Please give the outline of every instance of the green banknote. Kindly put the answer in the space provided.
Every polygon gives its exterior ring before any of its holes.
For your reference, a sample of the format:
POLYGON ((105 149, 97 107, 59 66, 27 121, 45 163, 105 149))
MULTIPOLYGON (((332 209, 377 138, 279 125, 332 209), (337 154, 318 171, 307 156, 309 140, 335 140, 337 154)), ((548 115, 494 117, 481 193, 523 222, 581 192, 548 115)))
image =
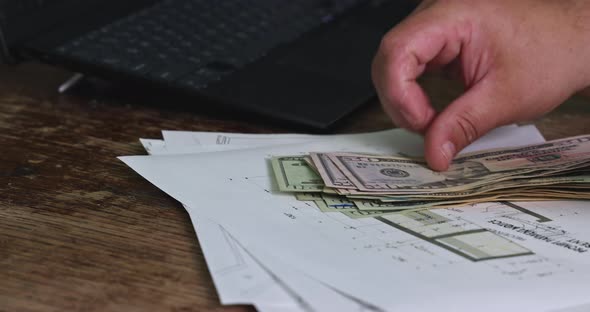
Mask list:
POLYGON ((273 169, 277 184, 281 192, 322 192, 324 185, 323 181, 319 175, 310 168, 305 159, 305 156, 277 156, 271 158, 272 169, 273 169))

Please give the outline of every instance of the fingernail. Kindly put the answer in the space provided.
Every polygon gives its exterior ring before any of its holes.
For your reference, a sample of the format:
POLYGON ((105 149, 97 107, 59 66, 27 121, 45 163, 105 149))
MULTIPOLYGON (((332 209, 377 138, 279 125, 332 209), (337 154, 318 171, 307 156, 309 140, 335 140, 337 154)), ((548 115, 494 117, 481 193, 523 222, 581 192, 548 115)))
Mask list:
POLYGON ((449 162, 454 158, 456 151, 455 145, 452 142, 448 141, 441 146, 441 150, 443 155, 449 162))

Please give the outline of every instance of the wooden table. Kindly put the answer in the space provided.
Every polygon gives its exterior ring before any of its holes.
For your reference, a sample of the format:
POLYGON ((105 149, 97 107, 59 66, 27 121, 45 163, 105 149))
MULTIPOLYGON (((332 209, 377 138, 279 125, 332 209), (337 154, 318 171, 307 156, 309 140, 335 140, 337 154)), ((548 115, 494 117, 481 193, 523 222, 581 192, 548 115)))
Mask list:
MULTIPOLYGON (((286 132, 288 128, 266 126, 262 123, 179 109, 145 107, 141 98, 115 96, 108 92, 85 91, 71 95, 58 95, 55 88, 71 74, 48 66, 31 63, 12 67, 0 66, 0 311, 250 311, 252 307, 220 307, 212 282, 188 215, 178 203, 150 184, 114 157, 121 155, 146 154, 138 142, 139 137, 160 138, 160 129, 206 131, 260 132, 286 132)), ((556 111, 535 122, 548 139, 590 133, 590 107, 585 98, 575 97, 556 111)), ((344 123, 335 133, 383 129, 393 126, 374 102, 344 123)), ((438 107, 443 105, 459 93, 460 87, 441 77, 435 76, 423 80, 438 107)), ((172 103, 176 98, 162 96, 154 99, 163 103, 172 103)))

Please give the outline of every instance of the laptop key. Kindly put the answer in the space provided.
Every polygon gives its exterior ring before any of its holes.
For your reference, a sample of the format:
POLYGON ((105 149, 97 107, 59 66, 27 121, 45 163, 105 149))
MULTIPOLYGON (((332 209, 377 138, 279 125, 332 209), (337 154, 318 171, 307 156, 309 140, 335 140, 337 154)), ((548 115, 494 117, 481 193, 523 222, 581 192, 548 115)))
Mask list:
POLYGON ((135 63, 133 64, 129 64, 128 68, 131 73, 138 75, 144 74, 150 71, 150 66, 146 63, 135 63))

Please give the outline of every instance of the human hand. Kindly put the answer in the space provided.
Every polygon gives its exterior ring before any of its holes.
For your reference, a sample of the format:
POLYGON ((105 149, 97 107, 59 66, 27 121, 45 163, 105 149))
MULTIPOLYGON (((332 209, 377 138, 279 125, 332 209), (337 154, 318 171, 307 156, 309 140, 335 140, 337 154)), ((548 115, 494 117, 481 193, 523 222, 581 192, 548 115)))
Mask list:
POLYGON ((590 2, 583 0, 427 0, 422 3, 413 14, 385 35, 373 63, 373 80, 384 109, 398 126, 423 133, 425 137, 425 156, 430 167, 435 170, 446 170, 453 157, 471 142, 498 126, 538 117, 552 110, 574 93, 590 85, 590 64, 585 57, 590 55, 590 2), (434 111, 427 96, 416 80, 428 69, 442 67, 459 73, 466 87, 465 92, 440 113, 434 111))

